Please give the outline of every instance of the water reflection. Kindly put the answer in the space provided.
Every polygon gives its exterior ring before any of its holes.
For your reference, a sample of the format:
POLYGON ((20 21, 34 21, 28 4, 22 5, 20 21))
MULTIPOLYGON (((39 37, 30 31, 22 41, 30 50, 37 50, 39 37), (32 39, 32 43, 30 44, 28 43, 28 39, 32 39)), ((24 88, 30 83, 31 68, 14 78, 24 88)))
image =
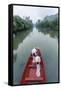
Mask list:
POLYGON ((20 35, 16 37, 18 38, 15 40, 15 43, 17 43, 17 47, 16 51, 17 49, 17 54, 16 61, 13 66, 13 78, 14 84, 21 84, 19 83, 22 77, 23 72, 29 56, 31 52, 31 50, 35 47, 36 47, 40 48, 41 54, 42 52, 42 56, 44 63, 45 68, 46 78, 47 82, 57 82, 58 80, 58 43, 56 38, 51 38, 49 34, 43 34, 43 33, 38 31, 38 29, 34 27, 32 32, 32 29, 31 31, 27 33, 25 32, 26 35, 23 34, 25 33, 21 33, 21 36, 22 38, 19 39, 19 41, 17 41, 20 36, 20 35))
POLYGON ((23 41, 32 30, 25 30, 27 31, 23 30, 25 31, 17 32, 15 35, 13 32, 13 48, 16 49, 18 48, 19 43, 22 43, 23 41))
POLYGON ((44 33, 45 34, 49 34, 51 38, 52 37, 58 39, 58 31, 48 29, 44 28, 40 28, 39 30, 38 28, 38 31, 44 33))

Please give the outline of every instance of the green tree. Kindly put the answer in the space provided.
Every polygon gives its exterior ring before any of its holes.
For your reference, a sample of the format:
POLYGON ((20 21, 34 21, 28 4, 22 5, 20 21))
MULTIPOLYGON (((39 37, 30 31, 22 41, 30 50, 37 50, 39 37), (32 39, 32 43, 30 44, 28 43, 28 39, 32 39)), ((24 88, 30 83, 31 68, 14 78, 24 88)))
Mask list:
POLYGON ((33 26, 32 20, 30 20, 30 17, 27 17, 24 19, 19 16, 13 16, 13 32, 21 31, 22 30, 26 30, 32 28, 33 26))

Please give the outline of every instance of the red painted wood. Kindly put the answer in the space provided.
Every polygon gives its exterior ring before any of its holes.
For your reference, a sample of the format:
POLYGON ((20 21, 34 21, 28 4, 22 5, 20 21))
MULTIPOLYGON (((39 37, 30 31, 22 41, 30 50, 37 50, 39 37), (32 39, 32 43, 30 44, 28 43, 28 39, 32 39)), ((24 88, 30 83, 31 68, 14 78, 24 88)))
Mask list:
POLYGON ((40 69, 41 74, 40 77, 37 77, 36 74, 36 65, 35 63, 33 68, 30 67, 31 64, 32 66, 32 56, 31 54, 26 65, 23 73, 22 80, 20 80, 20 84, 26 84, 39 82, 40 83, 45 83, 46 82, 45 75, 44 64, 42 58, 41 53, 39 49, 37 49, 38 53, 38 55, 39 55, 41 59, 40 65, 41 71, 40 69))

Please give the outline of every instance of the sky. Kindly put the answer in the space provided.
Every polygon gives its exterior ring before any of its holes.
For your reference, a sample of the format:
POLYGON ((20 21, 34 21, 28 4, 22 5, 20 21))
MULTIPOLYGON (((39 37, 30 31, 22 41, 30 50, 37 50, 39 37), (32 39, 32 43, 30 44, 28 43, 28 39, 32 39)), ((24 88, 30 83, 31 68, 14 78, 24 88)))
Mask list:
POLYGON ((56 14, 57 12, 58 14, 58 8, 54 8, 46 7, 37 7, 23 6, 14 6, 13 9, 13 15, 18 15, 23 18, 24 17, 28 17, 29 15, 31 20, 32 18, 33 23, 37 23, 35 22, 39 19, 43 20, 44 18, 44 17, 56 14))

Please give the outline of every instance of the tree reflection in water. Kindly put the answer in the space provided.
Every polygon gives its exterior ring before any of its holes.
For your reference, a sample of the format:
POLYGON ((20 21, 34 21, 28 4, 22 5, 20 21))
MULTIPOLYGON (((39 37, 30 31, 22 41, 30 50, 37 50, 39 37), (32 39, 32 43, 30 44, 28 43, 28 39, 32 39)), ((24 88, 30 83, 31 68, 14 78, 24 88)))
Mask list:
POLYGON ((58 39, 58 31, 50 30, 49 28, 45 29, 47 28, 42 28, 38 29, 38 31, 44 33, 45 34, 49 34, 51 36, 49 37, 56 38, 58 39))
MULTIPOLYGON (((15 37, 13 37, 13 49, 17 49, 20 42, 21 44, 23 41, 28 35, 32 30, 27 30, 25 31, 26 30, 19 32, 16 33, 15 37)), ((14 34, 14 33, 13 32, 13 34, 14 34)))
POLYGON ((17 32, 15 35, 13 32, 13 60, 15 63, 17 56, 17 49, 19 44, 22 43, 25 38, 29 35, 32 30, 33 29, 29 30, 24 31, 26 30, 24 30, 20 32, 17 32))

